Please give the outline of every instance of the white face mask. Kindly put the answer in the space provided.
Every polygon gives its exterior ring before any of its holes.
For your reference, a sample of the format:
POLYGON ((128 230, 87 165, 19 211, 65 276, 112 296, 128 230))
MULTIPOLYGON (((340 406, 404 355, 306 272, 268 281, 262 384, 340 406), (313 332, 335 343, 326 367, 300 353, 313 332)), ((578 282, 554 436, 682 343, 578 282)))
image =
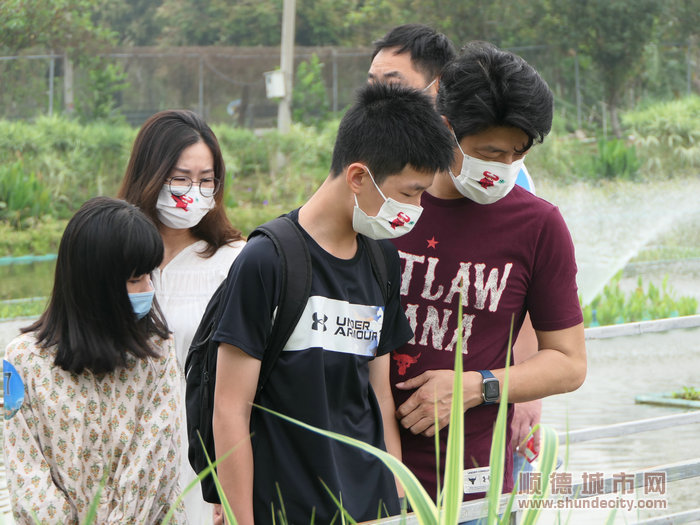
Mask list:
POLYGON ((166 226, 175 229, 188 229, 197 225, 201 220, 215 205, 215 201, 213 196, 207 197, 202 196, 196 188, 181 196, 173 196, 170 191, 168 185, 164 185, 159 194, 156 205, 158 219, 166 226))
POLYGON ((480 204, 491 204, 506 196, 513 188, 519 172, 524 163, 524 157, 509 164, 492 161, 485 161, 466 155, 463 151, 453 132, 459 149, 463 156, 463 161, 460 175, 456 178, 450 169, 450 175, 457 190, 464 196, 480 204))
POLYGON ((396 238, 409 232, 413 227, 422 213, 422 207, 398 202, 391 198, 386 198, 377 185, 369 169, 365 168, 375 186, 384 200, 384 202, 376 216, 368 216, 359 206, 356 195, 355 196, 355 206, 353 212, 353 228, 356 232, 376 240, 383 239, 396 238))

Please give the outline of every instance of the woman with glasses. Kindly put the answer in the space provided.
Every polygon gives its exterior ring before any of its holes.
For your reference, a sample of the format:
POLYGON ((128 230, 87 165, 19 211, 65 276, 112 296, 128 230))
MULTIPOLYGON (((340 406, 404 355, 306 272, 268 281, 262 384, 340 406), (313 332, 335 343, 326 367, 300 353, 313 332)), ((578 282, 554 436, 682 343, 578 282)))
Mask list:
MULTIPOLYGON (((167 110, 155 114, 144 123, 135 140, 130 159, 118 196, 136 205, 156 223, 164 243, 164 259, 151 275, 158 302, 173 333, 179 366, 183 370, 188 349, 210 297, 227 275, 231 264, 244 245, 242 234, 231 223, 225 213, 223 202, 225 167, 219 144, 213 132, 200 116, 189 110, 167 110)), ((203 500, 200 490, 194 489, 184 496, 189 523, 209 523, 213 508, 203 500)), ((183 412, 182 439, 182 468, 181 485, 183 489, 196 476, 188 462, 186 426, 183 412)))

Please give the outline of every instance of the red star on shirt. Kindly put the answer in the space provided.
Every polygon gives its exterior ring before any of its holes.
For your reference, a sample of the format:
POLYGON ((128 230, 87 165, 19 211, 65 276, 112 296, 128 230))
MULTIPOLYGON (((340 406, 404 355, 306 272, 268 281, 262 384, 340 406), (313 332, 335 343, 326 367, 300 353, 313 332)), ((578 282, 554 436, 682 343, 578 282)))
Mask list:
POLYGON ((431 239, 427 240, 428 246, 428 248, 431 248, 436 249, 436 247, 439 241, 435 240, 434 235, 431 239))

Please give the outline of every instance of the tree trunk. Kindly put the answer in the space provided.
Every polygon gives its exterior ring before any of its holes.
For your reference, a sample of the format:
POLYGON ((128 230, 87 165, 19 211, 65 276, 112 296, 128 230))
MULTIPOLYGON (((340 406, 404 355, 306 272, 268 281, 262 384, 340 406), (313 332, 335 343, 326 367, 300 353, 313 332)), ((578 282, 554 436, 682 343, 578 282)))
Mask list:
POLYGON ((617 93, 611 93, 608 99, 608 107, 610 115, 610 120, 612 131, 616 138, 621 139, 622 137, 622 131, 619 118, 618 109, 618 98, 617 93))
POLYGON ((64 76, 64 111, 67 115, 71 115, 74 111, 74 84, 73 63, 66 53, 64 56, 64 66, 63 70, 64 76))

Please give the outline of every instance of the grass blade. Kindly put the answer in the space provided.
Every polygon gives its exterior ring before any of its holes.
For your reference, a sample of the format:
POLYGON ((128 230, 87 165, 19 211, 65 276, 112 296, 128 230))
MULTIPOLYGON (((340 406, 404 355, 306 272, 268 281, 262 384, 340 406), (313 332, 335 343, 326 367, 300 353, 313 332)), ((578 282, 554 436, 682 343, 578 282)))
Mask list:
MULTIPOLYGON (((353 525, 356 525, 357 523, 342 505, 342 494, 340 495, 340 499, 336 498, 336 497, 331 490, 323 480, 319 479, 321 483, 338 508, 341 514, 341 523, 344 524, 346 519, 353 525)), ((378 517, 379 520, 381 518, 381 514, 378 517)))
POLYGON ((458 326, 457 331, 458 337, 455 352, 453 392, 446 453, 444 488, 444 496, 441 507, 440 520, 440 525, 451 525, 457 523, 464 492, 463 483, 464 459, 464 415, 462 382, 463 383, 462 342, 462 302, 460 297, 458 309, 458 326))
MULTIPOLYGON (((215 469, 213 467, 209 473, 212 477, 220 500, 227 524, 234 525, 238 525, 234 515, 229 503, 226 498, 215 469)), ((209 456, 200 434, 198 433, 198 437, 205 454, 206 459, 209 466, 212 467, 212 463, 209 456)))
POLYGON ((504 476, 505 452, 506 443, 505 443, 507 419, 508 401, 509 369, 511 356, 513 333, 514 317, 512 315, 505 366, 505 373, 503 383, 501 387, 501 397, 496 421, 493 432, 490 456, 490 478, 489 487, 487 493, 488 511, 487 524, 493 524, 498 523, 498 509, 504 476))
MULTIPOLYGON (((558 454, 558 436, 555 430, 550 426, 540 424, 540 428, 542 443, 539 458, 539 471, 541 474, 541 491, 535 493, 528 499, 533 500, 544 500, 547 496, 549 492, 549 484, 550 474, 555 470, 558 454)), ((521 520, 521 525, 533 525, 537 520, 541 510, 538 505, 528 505, 523 513, 521 520)))
MULTIPOLYGON (((176 510, 180 503, 188 492, 198 485, 205 477, 211 474, 215 475, 215 468, 223 461, 234 451, 236 447, 234 447, 221 457, 212 462, 209 460, 209 456, 207 454, 208 466, 199 473, 198 473, 196 478, 191 481, 180 495, 170 507, 168 512, 161 523, 161 525, 168 525, 173 517, 176 510)), ((225 498, 222 491, 218 493, 223 505, 225 498)), ((230 522, 232 525, 237 523, 232 513, 231 512, 232 521, 230 522)), ((218 482, 218 478, 215 478, 215 483, 218 482)), ((218 492, 219 486, 217 483, 217 490, 218 492)), ((227 515, 227 520, 229 519, 227 515)))

